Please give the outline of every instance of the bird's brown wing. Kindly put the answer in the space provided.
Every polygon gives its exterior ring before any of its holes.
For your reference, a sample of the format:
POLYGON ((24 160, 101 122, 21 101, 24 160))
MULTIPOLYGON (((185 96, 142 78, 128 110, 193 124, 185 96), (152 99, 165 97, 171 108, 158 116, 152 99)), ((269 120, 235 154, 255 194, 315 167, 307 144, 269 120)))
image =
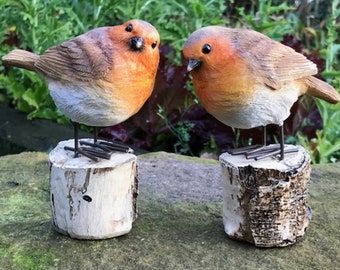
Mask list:
POLYGON ((298 53, 294 50, 259 33, 253 31, 252 39, 248 42, 245 42, 243 47, 241 49, 249 52, 249 57, 252 58, 250 62, 254 72, 259 80, 263 83, 274 89, 280 89, 283 82, 297 79, 313 75, 317 73, 317 68, 315 64, 307 59, 304 55, 298 53))
POLYGON ((56 80, 74 82, 76 81, 81 82, 81 81, 85 82, 102 77, 109 70, 112 56, 107 52, 111 52, 110 44, 105 39, 105 28, 100 28, 87 32, 87 33, 76 37, 57 46, 52 47, 45 52, 37 61, 35 65, 38 71, 44 75, 44 77, 56 80))

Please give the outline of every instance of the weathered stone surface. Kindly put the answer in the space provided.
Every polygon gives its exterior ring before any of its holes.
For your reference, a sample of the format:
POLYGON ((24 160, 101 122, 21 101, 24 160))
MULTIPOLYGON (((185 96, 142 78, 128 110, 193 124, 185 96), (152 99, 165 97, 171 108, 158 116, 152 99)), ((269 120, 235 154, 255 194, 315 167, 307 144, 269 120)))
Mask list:
POLYGON ((57 233, 52 229, 49 202, 49 171, 46 153, 25 153, 17 155, 9 155, 0 158, 0 269, 336 269, 340 263, 340 206, 339 202, 340 174, 340 164, 318 165, 312 167, 312 171, 309 194, 309 202, 313 211, 313 216, 303 240, 297 244, 289 247, 265 249, 257 248, 253 245, 229 239, 223 231, 222 212, 222 204, 219 163, 163 153, 156 153, 138 157, 139 163, 140 191, 138 199, 139 216, 129 234, 113 239, 92 241, 76 240, 57 233))

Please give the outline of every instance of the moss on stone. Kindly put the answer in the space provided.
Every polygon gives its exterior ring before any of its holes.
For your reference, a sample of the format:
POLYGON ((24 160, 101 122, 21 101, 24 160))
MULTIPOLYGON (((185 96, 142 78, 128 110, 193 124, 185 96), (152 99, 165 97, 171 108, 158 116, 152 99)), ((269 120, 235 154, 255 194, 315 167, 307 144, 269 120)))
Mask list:
POLYGON ((160 159, 174 159, 180 161, 193 162, 205 164, 219 164, 219 162, 217 160, 211 159, 206 158, 194 157, 172 153, 168 153, 163 151, 158 151, 160 152, 152 152, 138 156, 144 159, 150 159, 156 157, 160 159))
POLYGON ((39 250, 33 249, 31 250, 26 250, 22 252, 16 252, 13 257, 13 263, 14 269, 40 270, 45 270, 56 266, 54 259, 55 259, 55 255, 44 250, 39 250))

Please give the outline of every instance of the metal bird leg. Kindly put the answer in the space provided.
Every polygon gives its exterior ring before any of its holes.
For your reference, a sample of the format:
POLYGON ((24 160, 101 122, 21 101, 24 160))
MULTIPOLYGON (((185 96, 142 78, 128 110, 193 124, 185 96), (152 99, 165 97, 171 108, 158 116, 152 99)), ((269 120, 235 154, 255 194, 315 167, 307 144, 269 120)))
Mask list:
POLYGON ((77 158, 82 151, 81 150, 79 147, 79 131, 78 133, 79 128, 79 124, 77 122, 73 122, 74 128, 74 148, 70 147, 64 147, 64 149, 70 151, 74 151, 74 158, 77 158))
POLYGON ((276 156, 280 154, 279 160, 283 160, 284 158, 284 154, 287 153, 297 152, 299 148, 295 147, 285 148, 284 143, 284 127, 282 124, 280 127, 280 144, 278 145, 267 145, 266 142, 266 127, 264 127, 263 136, 263 145, 260 146, 258 145, 249 146, 231 150, 228 152, 233 155, 245 154, 245 155, 247 159, 252 159, 259 160, 267 157, 276 156))
POLYGON ((96 143, 98 139, 98 131, 97 127, 93 127, 93 133, 94 143, 96 143))
POLYGON ((129 147, 123 144, 117 142, 101 140, 98 142, 97 127, 94 127, 94 132, 93 130, 94 136, 93 143, 83 140, 79 140, 78 130, 79 124, 74 122, 74 148, 70 147, 64 147, 65 150, 72 151, 75 153, 74 157, 77 158, 80 154, 89 158, 97 162, 99 158, 106 159, 110 159, 113 152, 117 152, 133 153, 133 150, 129 147))
POLYGON ((280 160, 283 160, 284 158, 284 151, 285 153, 284 148, 284 126, 283 123, 280 127, 280 160))
POLYGON ((74 150, 75 158, 79 157, 78 156, 79 151, 78 153, 79 146, 78 142, 79 140, 79 134, 78 132, 79 128, 79 124, 75 122, 74 123, 74 150))

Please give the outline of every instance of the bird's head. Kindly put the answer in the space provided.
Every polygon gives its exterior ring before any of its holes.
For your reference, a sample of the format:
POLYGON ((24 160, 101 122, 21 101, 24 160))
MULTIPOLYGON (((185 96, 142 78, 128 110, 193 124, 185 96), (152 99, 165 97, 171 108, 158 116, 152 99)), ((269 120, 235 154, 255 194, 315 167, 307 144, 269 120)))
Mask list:
POLYGON ((136 52, 140 52, 155 53, 159 54, 159 49, 158 51, 160 41, 160 37, 158 32, 154 26, 147 22, 142 20, 134 19, 135 20, 130 20, 126 22, 119 27, 120 34, 124 43, 129 47, 129 51, 136 52))
POLYGON ((229 56, 233 53, 232 45, 228 37, 222 32, 226 31, 224 27, 216 26, 207 26, 209 27, 204 27, 197 30, 190 35, 185 44, 183 50, 183 56, 188 62, 187 70, 190 72, 193 71, 197 71, 201 68, 208 69, 218 69, 218 65, 227 60, 229 56))

